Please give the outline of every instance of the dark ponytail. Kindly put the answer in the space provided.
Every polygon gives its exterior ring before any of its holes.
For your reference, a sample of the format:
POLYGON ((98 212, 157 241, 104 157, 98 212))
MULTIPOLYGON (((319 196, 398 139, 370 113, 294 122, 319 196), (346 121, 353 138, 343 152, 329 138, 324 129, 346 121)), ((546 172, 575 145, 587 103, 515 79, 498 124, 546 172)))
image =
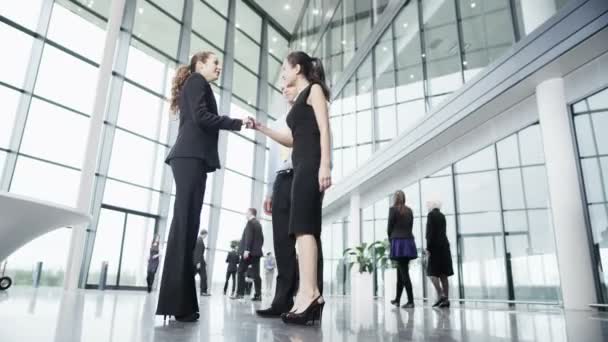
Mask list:
POLYGON ((196 63, 200 61, 203 63, 205 63, 209 57, 215 53, 208 51, 203 51, 197 53, 192 56, 189 65, 183 65, 179 66, 175 73, 172 83, 170 105, 170 111, 174 114, 178 112, 179 108, 179 98, 183 87, 186 81, 190 75, 196 71, 196 63))
POLYGON ((323 65, 320 59, 315 57, 311 57, 303 51, 293 51, 286 58, 289 63, 292 67, 298 65, 301 67, 301 72, 310 83, 315 83, 320 85, 327 101, 330 101, 330 91, 326 83, 326 78, 323 65))

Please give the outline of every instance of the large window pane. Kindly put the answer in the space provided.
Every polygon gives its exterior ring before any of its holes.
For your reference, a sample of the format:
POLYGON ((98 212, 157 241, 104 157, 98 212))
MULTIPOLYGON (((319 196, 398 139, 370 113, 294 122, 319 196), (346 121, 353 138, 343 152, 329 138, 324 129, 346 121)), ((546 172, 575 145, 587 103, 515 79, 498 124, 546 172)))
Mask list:
POLYGON ((79 12, 76 15, 76 5, 66 2, 63 6, 56 3, 53 7, 51 19, 48 30, 47 37, 52 40, 94 61, 99 63, 102 56, 104 44, 106 22, 99 19, 85 12, 79 12))
POLYGON ((425 32, 424 36, 425 42, 425 58, 427 66, 428 80, 428 95, 438 95, 448 93, 457 90, 462 84, 462 79, 459 52, 454 1, 448 0, 441 1, 423 1, 423 20, 425 32))
POLYGON ((124 213, 106 209, 102 209, 99 218, 95 234, 95 241, 87 280, 87 284, 99 284, 99 279, 101 271, 102 262, 107 262, 108 266, 107 271, 106 285, 115 285, 117 281, 121 244, 117 242, 122 241, 123 230, 125 217, 124 213))
POLYGON ((256 13, 247 5, 241 0, 237 1, 236 16, 236 27, 245 32, 255 40, 260 43, 261 37, 261 32, 262 20, 260 16, 256 13))
POLYGON ((253 174, 254 143, 251 142, 235 134, 228 134, 228 144, 226 158, 226 167, 244 174, 249 175, 253 174))
POLYGON ((38 99, 33 99, 29 111, 21 147, 19 152, 78 168, 82 166, 88 132, 89 119, 85 117, 66 110, 38 99))
POLYGON ((160 145, 136 136, 127 132, 117 129, 115 133, 108 176, 121 180, 126 181, 147 187, 152 187, 156 189, 160 189, 160 179, 156 175, 162 173, 163 159, 158 157, 163 156, 166 148, 160 145), (158 153, 160 149, 163 153, 158 153))
POLYGON ((226 20, 215 12, 203 2, 198 0, 194 1, 193 10, 193 16, 192 29, 214 44, 219 47, 223 47, 224 45, 226 26, 226 20))
POLYGON ((35 31, 37 26, 43 0, 32 0, 28 1, 3 1, 0 5, 0 13, 4 16, 13 21, 31 30, 35 31))
POLYGON ((234 68, 234 79, 233 90, 235 94, 245 101, 250 105, 255 106, 256 104, 257 97, 258 77, 239 65, 235 63, 234 68))
POLYGON ((227 170, 226 169, 224 180, 224 186, 222 190, 222 207, 224 208, 233 210, 244 214, 251 205, 252 180, 248 178, 227 170))
POLYGON ((14 126, 14 122, 19 102, 20 97, 20 93, 6 87, 0 86, 0 103, 2 103, 2 120, 0 120, 0 147, 6 148, 10 146, 9 145, 14 126))
POLYGON ((164 100, 140 88, 125 82, 123 86, 120 106, 117 123, 118 126, 153 139, 157 140, 160 135, 161 116, 170 114, 162 112, 162 105, 164 100))
POLYGON ((158 93, 162 93, 164 89, 164 84, 167 73, 167 69, 172 65, 167 65, 166 59, 150 49, 140 44, 136 44, 130 47, 128 57, 126 72, 126 76, 130 79, 158 93))
POLYGON ((7 264, 6 275, 11 277, 13 281, 13 285, 31 286, 33 277, 33 272, 37 262, 43 262, 42 271, 39 286, 48 287, 60 287, 63 283, 64 273, 69 251, 70 237, 73 230, 66 228, 60 228, 39 237, 31 241, 16 251, 7 258, 7 264), (40 253, 49 249, 49 245, 54 250, 50 253, 40 253))
POLYGON ((260 46, 258 45, 239 31, 236 32, 235 47, 235 55, 236 59, 240 61, 244 65, 257 74, 259 72, 259 68, 260 46))
POLYGON ((95 86, 97 79, 97 70, 96 68, 61 51, 47 44, 45 46, 34 92, 39 95, 48 98, 61 104, 85 113, 89 114, 92 109, 95 92, 95 86), (57 86, 59 80, 61 80, 61 87, 57 86), (67 74, 65 70, 71 70, 67 74))
POLYGON ((17 160, 14 176, 10 188, 10 192, 65 205, 75 207, 77 199, 80 182, 80 172, 67 168, 43 162, 26 157, 20 156, 17 160))
MULTIPOLYGON (((214 52, 217 56, 221 63, 223 62, 224 56, 222 52, 218 49, 206 41, 200 38, 195 34, 191 34, 190 47, 190 56, 202 51, 210 51, 214 52)), ((220 80, 215 81, 219 82, 220 80)))
POLYGON ((134 36, 150 44, 173 57, 177 55, 180 27, 179 23, 167 16, 145 0, 138 0, 133 31, 134 36))
POLYGON ((160 192, 145 189, 109 179, 106 182, 103 203, 127 209, 154 214, 158 214, 158 205, 160 196, 160 192))
MULTIPOLYGON (((2 56, 2 63, 0 63, 0 81, 5 82, 17 87, 22 87, 30 58, 31 48, 33 41, 31 37, 0 22, 0 41, 6 46, 11 48, 3 49, 2 56)), ((7 3, 14 3, 12 2, 4 2, 7 3)), ((6 6, 4 4, 0 6, 6 6)))
POLYGON ((463 60, 463 65, 465 69, 465 79, 467 81, 498 57, 503 54, 505 50, 513 44, 514 40, 513 26, 509 6, 509 0, 496 0, 475 2, 475 6, 472 6, 470 1, 458 0, 462 19, 460 23, 462 31, 464 51, 463 60))
POLYGON ((456 176, 456 187, 458 208, 459 212, 473 212, 496 211, 500 209, 498 191, 497 176, 495 171, 483 172, 456 176))

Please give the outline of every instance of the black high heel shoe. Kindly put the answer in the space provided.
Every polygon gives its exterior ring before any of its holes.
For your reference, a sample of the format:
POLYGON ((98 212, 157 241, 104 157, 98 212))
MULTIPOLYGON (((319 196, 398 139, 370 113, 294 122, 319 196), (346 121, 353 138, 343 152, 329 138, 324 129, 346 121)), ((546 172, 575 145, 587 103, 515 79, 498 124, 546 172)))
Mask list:
POLYGON ((284 323, 288 324, 305 325, 314 325, 316 321, 321 322, 323 307, 324 309, 325 302, 319 302, 320 296, 313 300, 307 308, 307 309, 300 313, 290 312, 282 314, 281 317, 284 323))

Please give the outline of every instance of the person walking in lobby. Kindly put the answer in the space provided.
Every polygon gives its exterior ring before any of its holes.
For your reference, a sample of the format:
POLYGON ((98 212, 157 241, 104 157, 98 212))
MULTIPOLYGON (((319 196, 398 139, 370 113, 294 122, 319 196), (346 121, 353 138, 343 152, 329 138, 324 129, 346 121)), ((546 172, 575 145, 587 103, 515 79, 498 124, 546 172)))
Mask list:
POLYGON ((201 296, 211 296, 208 292, 208 285, 205 256, 205 250, 206 248, 204 240, 207 235, 207 230, 201 229, 199 236, 196 243, 193 262, 196 269, 199 275, 200 281, 200 292, 201 296))
POLYGON ((439 200, 433 200, 426 203, 428 211, 426 229, 426 251, 428 256, 427 273, 437 293, 437 300, 432 307, 450 308, 449 295, 449 286, 448 277, 454 275, 449 241, 446 232, 446 220, 444 214, 440 211, 441 203, 439 200))
POLYGON ((408 302, 401 307, 406 308, 413 308, 414 306, 412 283, 409 274, 409 262, 417 258, 417 249, 412 231, 413 225, 413 212, 406 204, 406 198, 403 191, 399 190, 395 192, 393 205, 389 209, 387 233, 390 241, 390 258, 397 263, 399 280, 397 283, 396 298, 390 302, 394 305, 399 306, 404 285, 405 286, 408 302))
POLYGON ((245 281, 246 273, 250 265, 252 266, 253 277, 255 286, 255 294, 252 301, 261 301, 261 288, 260 265, 260 260, 263 255, 262 248, 264 240, 261 224, 257 219, 257 211, 254 207, 247 210, 247 223, 242 235, 238 252, 241 257, 238 268, 237 277, 237 295, 231 298, 236 299, 243 299, 245 292, 245 281))
POLYGON ((226 272, 226 278, 224 287, 223 291, 224 295, 226 295, 230 278, 232 278, 232 284, 231 297, 236 295, 235 291, 236 285, 236 275, 238 268, 239 256, 236 250, 237 246, 234 242, 231 245, 231 250, 228 254, 226 260, 228 264, 226 272))

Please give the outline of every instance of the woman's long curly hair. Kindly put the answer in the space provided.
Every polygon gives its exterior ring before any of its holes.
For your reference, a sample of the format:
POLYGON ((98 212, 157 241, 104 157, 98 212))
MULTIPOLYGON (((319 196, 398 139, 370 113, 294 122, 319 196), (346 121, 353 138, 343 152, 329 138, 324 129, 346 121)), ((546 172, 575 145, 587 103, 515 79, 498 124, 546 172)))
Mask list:
POLYGON ((195 72, 196 63, 200 61, 200 62, 205 63, 210 56, 215 54, 210 51, 203 51, 197 53, 192 56, 189 65, 182 65, 178 67, 175 73, 172 83, 170 105, 170 110, 172 114, 176 114, 179 109, 179 99, 185 82, 191 74, 195 72))

